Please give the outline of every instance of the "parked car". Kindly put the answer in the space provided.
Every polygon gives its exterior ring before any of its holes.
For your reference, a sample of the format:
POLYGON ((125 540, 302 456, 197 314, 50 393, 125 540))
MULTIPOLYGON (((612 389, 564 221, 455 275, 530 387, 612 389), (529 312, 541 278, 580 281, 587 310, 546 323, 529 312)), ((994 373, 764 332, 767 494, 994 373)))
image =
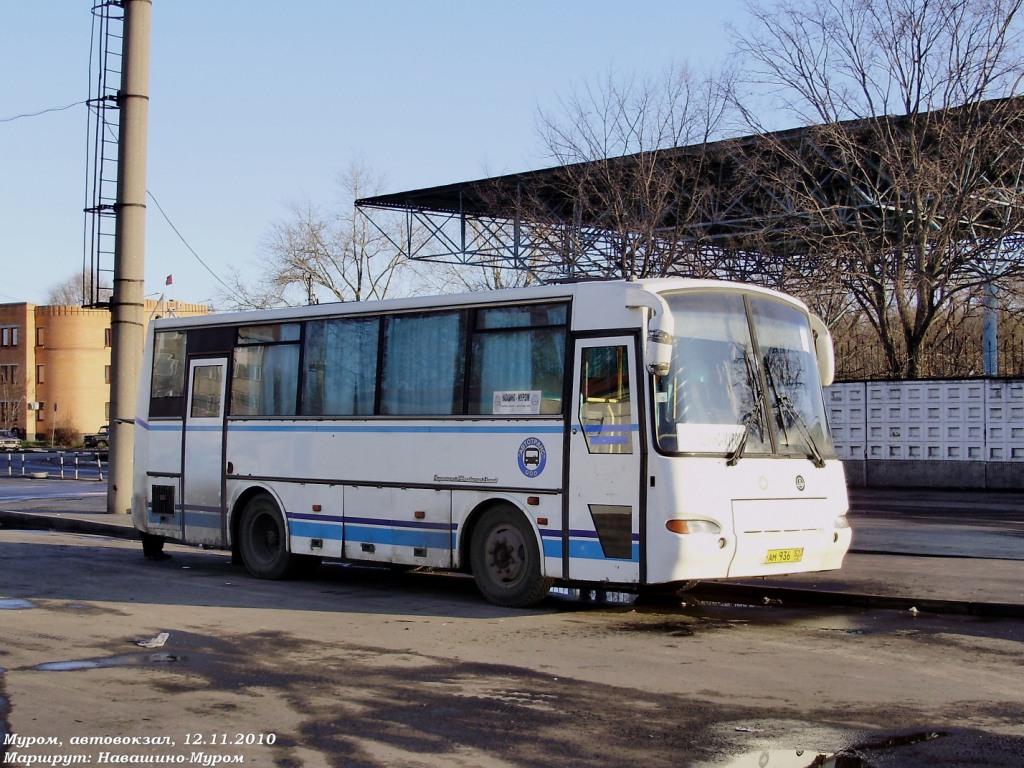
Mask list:
POLYGON ((84 448, 89 449, 106 449, 109 445, 109 425, 102 425, 97 433, 91 434, 86 434, 83 436, 84 448))
POLYGON ((13 451, 20 450, 23 446, 22 441, 14 430, 0 430, 0 450, 9 451, 13 451))

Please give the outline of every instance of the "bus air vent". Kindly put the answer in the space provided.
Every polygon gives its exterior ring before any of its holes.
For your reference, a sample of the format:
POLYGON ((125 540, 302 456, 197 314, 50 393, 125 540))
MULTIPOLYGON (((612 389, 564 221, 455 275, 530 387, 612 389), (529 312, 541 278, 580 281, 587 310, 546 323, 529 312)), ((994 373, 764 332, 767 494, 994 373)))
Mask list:
POLYGON ((174 515, 174 497, 175 487, 172 485, 152 485, 152 510, 153 514, 162 517, 174 515))
POLYGON ((629 559, 632 555, 632 510, 631 506, 591 504, 589 508, 600 543, 605 557, 629 559))

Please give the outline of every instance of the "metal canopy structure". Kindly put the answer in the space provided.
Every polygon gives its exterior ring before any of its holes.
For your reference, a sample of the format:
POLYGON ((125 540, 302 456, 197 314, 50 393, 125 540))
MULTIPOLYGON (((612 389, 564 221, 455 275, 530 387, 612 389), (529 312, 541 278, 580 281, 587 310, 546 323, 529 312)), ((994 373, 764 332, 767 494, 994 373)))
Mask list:
MULTIPOLYGON (((1009 105, 1017 116, 1004 140, 1018 158, 1024 137, 1024 102, 1017 99, 982 103, 980 110, 951 110, 908 117, 886 117, 761 134, 371 197, 355 201, 358 209, 409 258, 442 263, 527 270, 542 280, 638 275, 676 275, 776 281, 787 260, 808 256, 812 248, 798 233, 809 202, 829 213, 829 234, 867 225, 882 247, 900 235, 901 224, 914 214, 904 183, 891 178, 887 158, 877 148, 877 136, 912 135, 925 141, 924 153, 942 153, 949 133, 931 135, 918 121, 972 121, 972 125, 1009 105)), ((955 223, 965 239, 982 240, 1004 232, 1008 208, 1020 204, 1021 172, 1003 153, 987 172, 986 199, 967 220, 955 223)))

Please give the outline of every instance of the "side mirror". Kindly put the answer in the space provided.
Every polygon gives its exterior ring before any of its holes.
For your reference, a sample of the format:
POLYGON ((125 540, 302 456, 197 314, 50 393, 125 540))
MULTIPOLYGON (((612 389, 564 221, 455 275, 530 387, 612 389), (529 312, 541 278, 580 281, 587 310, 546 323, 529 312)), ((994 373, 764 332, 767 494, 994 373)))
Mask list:
POLYGON ((664 330, 652 329, 648 333, 645 354, 646 367, 650 373, 656 376, 666 376, 670 369, 673 348, 672 344, 673 340, 671 335, 664 330))
POLYGON ((823 387, 829 386, 834 382, 835 372, 835 358, 833 342, 831 334, 823 320, 814 314, 810 314, 809 318, 814 341, 814 346, 821 383, 823 387))
POLYGON ((666 376, 670 369, 673 347, 674 320, 668 305, 661 295, 638 287, 633 287, 627 290, 626 299, 627 308, 646 308, 648 312, 648 331, 644 351, 644 357, 647 370, 655 376, 666 376))

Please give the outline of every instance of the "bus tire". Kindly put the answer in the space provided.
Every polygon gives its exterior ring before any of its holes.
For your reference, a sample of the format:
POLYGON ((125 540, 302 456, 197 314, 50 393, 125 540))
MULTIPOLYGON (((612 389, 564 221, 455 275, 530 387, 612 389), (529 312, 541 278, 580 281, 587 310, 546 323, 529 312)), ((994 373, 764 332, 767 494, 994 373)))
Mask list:
POLYGON ((507 607, 528 607, 541 601, 547 594, 553 581, 542 576, 540 555, 535 534, 521 513, 509 507, 498 507, 487 512, 474 528, 470 545, 470 558, 472 574, 479 590, 490 602, 507 607))
POLYGON ((143 532, 141 536, 144 557, 149 560, 162 560, 171 557, 164 552, 164 545, 165 541, 164 537, 143 532))
POLYGON ((298 570, 299 560, 288 552, 286 544, 287 537, 283 515, 272 497, 267 494, 259 494, 248 501, 242 513, 239 529, 240 550, 242 562, 248 572, 254 577, 264 579, 280 579, 288 577, 298 570))

